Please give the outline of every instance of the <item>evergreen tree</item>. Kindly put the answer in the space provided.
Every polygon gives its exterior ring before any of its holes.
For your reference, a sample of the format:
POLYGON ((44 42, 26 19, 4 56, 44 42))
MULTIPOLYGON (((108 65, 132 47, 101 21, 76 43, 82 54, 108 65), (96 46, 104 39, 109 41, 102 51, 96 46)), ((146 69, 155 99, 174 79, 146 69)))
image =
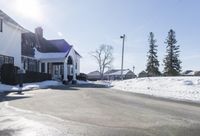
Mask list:
POLYGON ((180 74, 181 70, 181 61, 179 59, 179 53, 180 53, 179 48, 180 46, 175 44, 177 43, 177 42, 175 34, 175 30, 174 32, 172 29, 168 32, 168 36, 165 43, 167 44, 167 51, 166 49, 167 55, 165 56, 164 63, 164 75, 169 76, 176 76, 180 74))
POLYGON ((147 67, 146 69, 148 76, 158 76, 162 74, 159 72, 159 62, 157 58, 157 49, 155 48, 159 47, 155 44, 156 42, 155 38, 154 40, 154 36, 153 32, 150 32, 149 38, 148 42, 149 40, 149 48, 151 49, 149 49, 147 57, 148 57, 147 62, 147 67))

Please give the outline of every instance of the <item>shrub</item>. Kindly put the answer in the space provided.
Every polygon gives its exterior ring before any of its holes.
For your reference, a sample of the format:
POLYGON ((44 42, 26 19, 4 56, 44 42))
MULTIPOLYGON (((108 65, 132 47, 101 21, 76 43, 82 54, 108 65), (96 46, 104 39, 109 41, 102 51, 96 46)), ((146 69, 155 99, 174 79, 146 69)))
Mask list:
POLYGON ((15 66, 12 64, 3 64, 1 68, 1 81, 3 84, 16 85, 18 82, 18 77, 17 72, 19 68, 15 66))
POLYGON ((51 80, 52 78, 50 74, 37 72, 30 71, 26 71, 26 72, 23 77, 23 82, 25 83, 40 82, 47 80, 51 80))
POLYGON ((83 73, 81 73, 76 77, 77 79, 78 80, 86 81, 87 79, 87 75, 83 73))

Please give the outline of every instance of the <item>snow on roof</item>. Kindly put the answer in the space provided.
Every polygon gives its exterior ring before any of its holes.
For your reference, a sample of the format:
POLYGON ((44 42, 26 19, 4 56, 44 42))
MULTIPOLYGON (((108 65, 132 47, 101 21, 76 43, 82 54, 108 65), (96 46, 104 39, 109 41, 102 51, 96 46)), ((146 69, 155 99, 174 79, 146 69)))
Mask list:
POLYGON ((69 52, 63 52, 51 53, 53 52, 47 53, 42 53, 38 51, 38 50, 34 48, 35 50, 35 58, 40 59, 63 59, 69 54, 70 50, 67 51, 69 52))
MULTIPOLYGON (((121 75, 121 70, 110 70, 114 72, 106 72, 105 75, 121 75)), ((128 69, 124 69, 123 71, 123 75, 125 75, 129 72, 131 71, 128 69)))
POLYGON ((100 75, 100 72, 98 71, 94 71, 87 74, 88 75, 100 75))
POLYGON ((183 72, 182 75, 189 76, 195 75, 195 71, 191 70, 187 70, 183 72))
POLYGON ((195 73, 195 71, 193 71, 186 74, 187 75, 194 75, 195 73))

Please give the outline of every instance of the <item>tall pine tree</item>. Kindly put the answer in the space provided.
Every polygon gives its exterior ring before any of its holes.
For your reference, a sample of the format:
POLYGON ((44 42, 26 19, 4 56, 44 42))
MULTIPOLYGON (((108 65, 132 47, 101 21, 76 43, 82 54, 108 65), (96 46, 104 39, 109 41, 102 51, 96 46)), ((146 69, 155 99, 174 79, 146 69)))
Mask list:
POLYGON ((146 69, 148 76, 158 76, 162 74, 159 72, 159 62, 157 58, 157 49, 155 48, 159 47, 155 44, 156 42, 155 38, 154 40, 154 36, 153 32, 150 32, 149 39, 149 48, 151 49, 149 49, 147 57, 148 57, 147 62, 147 67, 146 69))
POLYGON ((165 56, 164 63, 164 75, 169 76, 176 76, 180 75, 181 69, 181 61, 179 59, 179 53, 180 53, 179 48, 180 46, 175 44, 177 43, 177 42, 175 34, 175 30, 174 32, 172 29, 168 32, 168 36, 165 43, 167 44, 167 51, 166 49, 167 55, 165 56))

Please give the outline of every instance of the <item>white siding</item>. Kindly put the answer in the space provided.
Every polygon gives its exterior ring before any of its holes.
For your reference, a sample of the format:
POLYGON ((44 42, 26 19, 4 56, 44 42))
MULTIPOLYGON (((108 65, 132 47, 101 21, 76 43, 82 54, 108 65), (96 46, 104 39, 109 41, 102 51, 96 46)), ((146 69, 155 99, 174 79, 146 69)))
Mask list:
POLYGON ((69 53, 68 56, 71 56, 73 60, 74 65, 73 63, 74 67, 77 62, 77 67, 76 74, 79 75, 80 73, 80 56, 78 56, 75 52, 73 48, 72 48, 69 53))
POLYGON ((14 62, 15 66, 17 66, 21 68, 21 32, 22 34, 21 30, 20 30, 16 28, 11 24, 7 23, 8 22, 3 21, 3 32, 0 32, 0 54, 14 57, 14 62))

